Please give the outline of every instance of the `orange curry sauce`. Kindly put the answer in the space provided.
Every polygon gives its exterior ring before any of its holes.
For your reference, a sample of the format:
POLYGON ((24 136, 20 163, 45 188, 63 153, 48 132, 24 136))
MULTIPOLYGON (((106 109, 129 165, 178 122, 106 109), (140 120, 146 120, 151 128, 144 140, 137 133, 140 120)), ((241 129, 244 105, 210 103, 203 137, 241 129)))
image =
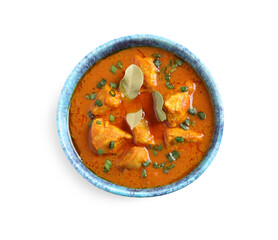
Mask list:
MULTIPOLYGON (((134 111, 138 111, 136 105, 141 105, 145 114, 144 118, 148 121, 149 129, 154 138, 156 145, 163 145, 162 151, 156 151, 157 155, 153 153, 153 150, 148 148, 150 160, 153 162, 148 166, 130 170, 126 169, 122 169, 117 165, 124 152, 135 145, 132 140, 127 141, 124 145, 119 154, 107 154, 99 155, 92 148, 89 141, 90 129, 89 123, 91 121, 87 114, 92 104, 95 100, 90 100, 86 98, 86 94, 98 93, 99 89, 96 86, 102 78, 106 79, 108 86, 111 82, 119 84, 125 73, 125 69, 133 63, 134 56, 138 55, 142 57, 151 57, 155 53, 161 54, 161 67, 168 66, 170 60, 178 59, 175 55, 165 50, 151 47, 136 47, 118 52, 99 61, 88 70, 78 84, 72 97, 69 115, 69 127, 73 142, 76 150, 87 167, 100 177, 116 184, 128 187, 137 188, 149 188, 161 186, 169 184, 179 180, 190 173, 202 160, 209 148, 212 140, 214 128, 214 111, 210 95, 204 83, 197 73, 185 62, 174 71, 171 75, 171 83, 176 87, 173 89, 168 89, 165 85, 165 81, 163 73, 157 73, 157 86, 155 90, 160 92, 164 99, 168 96, 181 91, 179 87, 185 85, 185 80, 191 80, 195 83, 196 87, 193 97, 192 106, 196 107, 197 111, 203 111, 206 115, 206 119, 202 120, 197 116, 188 115, 191 121, 195 121, 195 126, 190 125, 190 130, 197 131, 204 134, 203 140, 199 143, 181 143, 179 148, 167 148, 164 143, 164 132, 169 126, 166 121, 162 122, 157 121, 154 111, 153 101, 151 92, 144 92, 144 86, 142 87, 141 92, 131 105, 134 106, 134 111), (166 154, 177 149, 181 156, 174 162, 175 166, 168 173, 164 173, 162 168, 156 168, 152 166, 155 161, 159 164, 168 161, 166 154), (118 69, 114 75, 110 70, 112 64, 114 67, 119 60, 122 64, 122 69, 118 69), (108 173, 104 171, 104 165, 107 158, 113 163, 108 173), (142 171, 144 167, 147 173, 146 177, 142 178, 142 171)), ((123 106, 109 111, 100 117, 104 120, 109 121, 109 114, 115 115, 115 121, 109 123, 116 126, 130 134, 133 134, 125 120, 126 113, 123 106)))

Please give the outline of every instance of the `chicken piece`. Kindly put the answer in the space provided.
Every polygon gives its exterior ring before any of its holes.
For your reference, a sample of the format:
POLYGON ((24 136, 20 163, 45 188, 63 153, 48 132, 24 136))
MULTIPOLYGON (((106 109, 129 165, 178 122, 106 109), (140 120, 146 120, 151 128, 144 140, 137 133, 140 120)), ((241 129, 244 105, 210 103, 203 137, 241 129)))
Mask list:
POLYGON ((134 58, 134 64, 138 66, 142 71, 144 75, 144 85, 148 88, 152 89, 157 86, 157 72, 158 70, 154 64, 152 58, 143 58, 139 56, 136 55, 134 58))
POLYGON ((164 104, 166 111, 167 119, 171 127, 175 127, 179 124, 183 122, 187 117, 187 109, 190 108, 190 99, 187 92, 180 92, 170 96, 165 102, 164 104))
POLYGON ((132 139, 132 136, 117 127, 110 124, 109 121, 105 121, 100 118, 95 118, 91 126, 91 130, 90 135, 91 139, 91 143, 95 150, 102 149, 104 154, 109 153, 116 153, 122 145, 126 140, 132 139), (114 146, 112 149, 110 143, 114 141, 114 146))
POLYGON ((134 138, 135 143, 138 144, 144 144, 153 145, 155 144, 154 140, 154 136, 150 133, 148 125, 148 121, 142 118, 138 125, 132 130, 134 138))
POLYGON ((181 143, 194 143, 202 141, 204 134, 190 130, 187 131, 182 129, 183 128, 168 128, 165 132, 165 142, 167 147, 177 145, 181 143), (183 138, 183 141, 180 141, 180 139, 178 139, 179 141, 176 140, 176 137, 180 137, 183 138))
POLYGON ((95 115, 100 115, 108 111, 112 108, 114 108, 118 107, 121 103, 121 96, 119 92, 117 90, 110 87, 106 84, 98 93, 96 99, 91 107, 91 112, 95 115), (96 101, 99 100, 102 104, 102 106, 98 107, 100 106, 95 105, 95 101, 96 101))
POLYGON ((143 163, 149 159, 149 155, 147 149, 143 147, 135 147, 137 146, 130 148, 126 153, 123 158, 119 161, 118 165, 122 168, 131 169, 136 169, 141 167, 143 163))

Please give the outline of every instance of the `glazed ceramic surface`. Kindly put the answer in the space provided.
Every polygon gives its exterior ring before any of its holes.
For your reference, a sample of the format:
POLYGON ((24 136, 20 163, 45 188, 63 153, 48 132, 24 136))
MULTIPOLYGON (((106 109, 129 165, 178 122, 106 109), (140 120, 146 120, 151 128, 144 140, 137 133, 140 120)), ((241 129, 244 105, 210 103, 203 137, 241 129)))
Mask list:
POLYGON ((139 197, 149 197, 167 194, 178 190, 188 185, 197 179, 208 167, 214 158, 220 146, 223 132, 224 118, 223 105, 219 91, 212 77, 209 72, 200 60, 192 53, 187 49, 179 44, 161 37, 150 35, 132 35, 113 40, 97 48, 84 57, 73 70, 66 81, 61 93, 58 105, 57 114, 57 125, 59 137, 62 147, 70 162, 83 177, 96 186, 106 191, 124 196, 139 197), (119 51, 129 48, 138 46, 148 46, 161 48, 171 52, 190 64, 201 77, 206 84, 210 92, 213 102, 215 114, 215 125, 214 136, 210 147, 205 157, 197 167, 188 175, 182 179, 172 184, 160 187, 147 189, 136 189, 120 186, 105 180, 97 176, 85 166, 73 146, 69 130, 68 115, 71 97, 77 84, 87 70, 99 60, 119 51))

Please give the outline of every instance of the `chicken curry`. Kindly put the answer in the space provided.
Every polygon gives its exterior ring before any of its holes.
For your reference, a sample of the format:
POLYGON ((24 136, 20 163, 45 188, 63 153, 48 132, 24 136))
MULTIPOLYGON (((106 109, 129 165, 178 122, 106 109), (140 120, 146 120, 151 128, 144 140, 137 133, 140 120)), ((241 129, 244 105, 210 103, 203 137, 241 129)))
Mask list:
POLYGON ((79 82, 72 97, 69 113, 69 128, 74 146, 86 166, 98 176, 116 184, 133 188, 151 188, 166 185, 177 181, 190 173, 197 166, 207 153, 212 140, 214 129, 214 116, 213 105, 208 91, 203 81, 190 65, 170 52, 159 48, 149 47, 135 47, 118 52, 99 61, 88 70, 79 82))

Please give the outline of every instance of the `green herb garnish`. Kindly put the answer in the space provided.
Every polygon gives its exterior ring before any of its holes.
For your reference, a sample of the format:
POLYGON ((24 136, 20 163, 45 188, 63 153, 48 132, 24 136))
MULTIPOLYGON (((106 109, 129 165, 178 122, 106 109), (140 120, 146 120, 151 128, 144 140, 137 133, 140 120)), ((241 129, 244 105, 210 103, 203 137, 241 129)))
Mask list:
POLYGON ((94 100, 96 98, 97 94, 95 93, 91 93, 93 94, 88 94, 87 93, 86 98, 90 100, 94 100))
POLYGON ((97 88, 101 88, 105 86, 106 82, 106 81, 107 80, 103 79, 97 84, 97 88))
POLYGON ((161 54, 155 53, 151 55, 153 56, 151 57, 157 58, 161 58, 161 54))
POLYGON ((179 152, 175 150, 176 151, 171 152, 167 154, 166 155, 167 158, 169 162, 175 161, 180 155, 180 153, 179 152))
POLYGON ((163 149, 163 145, 161 144, 157 146, 148 145, 148 149, 160 151, 163 149))
POLYGON ((175 150, 175 151, 172 152, 172 156, 176 159, 180 156, 180 153, 179 152, 175 150))
POLYGON ((164 77, 166 81, 169 81, 170 79, 170 73, 165 73, 164 77))
POLYGON ((109 121, 114 122, 115 121, 115 117, 111 114, 110 113, 109 120, 109 121))
POLYGON ((161 143, 157 148, 158 151, 161 151, 163 149, 163 145, 161 143))
POLYGON ((188 88, 184 86, 183 86, 179 89, 183 92, 187 92, 188 90, 188 88))
POLYGON ((103 105, 101 101, 98 99, 95 101, 95 106, 101 107, 103 105))
POLYGON ((93 101, 97 96, 97 94, 96 93, 92 93, 90 96, 90 97, 93 101))
POLYGON ((161 64, 161 63, 157 57, 153 62, 158 69, 159 67, 161 64))
POLYGON ((116 73, 117 69, 113 64, 110 69, 110 70, 114 75, 116 73))
POLYGON ((176 59, 175 62, 178 66, 181 66, 183 64, 182 60, 178 59, 176 59))
POLYGON ((184 138, 179 136, 177 137, 175 137, 176 142, 180 143, 178 142, 184 142, 184 138))
POLYGON ((165 166, 166 162, 164 162, 160 164, 159 163, 159 167, 163 168, 165 166))
POLYGON ((177 64, 173 64, 171 67, 172 69, 176 69, 177 68, 177 64))
POLYGON ((110 83, 110 87, 116 89, 118 88, 118 84, 116 83, 110 83))
POLYGON ((197 111, 196 108, 189 108, 188 111, 189 114, 193 115, 197 115, 197 111))
POLYGON ((93 113, 90 111, 88 111, 87 114, 90 119, 93 119, 95 117, 93 113))
POLYGON ((200 119, 203 120, 206 118, 206 114, 203 112, 198 112, 198 114, 197 114, 200 119))
POLYGON ((180 127, 185 130, 187 130, 185 131, 189 130, 189 127, 182 123, 181 125, 180 123, 180 127))
POLYGON ((102 149, 98 149, 97 152, 98 155, 102 155, 103 154, 103 150, 102 149))
POLYGON ((146 167, 152 162, 148 159, 149 160, 147 160, 141 164, 145 167, 146 167))
POLYGON ((111 141, 109 145, 110 150, 111 149, 114 149, 115 146, 115 142, 113 141, 111 141))
POLYGON ((188 117, 184 122, 185 125, 189 127, 190 125, 190 119, 188 117))
POLYGON ((171 164, 167 167, 164 167, 163 170, 164 173, 169 173, 169 170, 175 167, 175 164, 171 164))
POLYGON ((107 173, 110 169, 112 165, 112 162, 111 161, 107 159, 104 165, 104 172, 107 173))
POLYGON ((175 167, 175 164, 171 164, 166 168, 170 170, 171 169, 175 167))
POLYGON ((174 89, 174 85, 173 85, 168 82, 165 83, 165 84, 168 89, 174 89))
POLYGON ((171 70, 168 72, 173 73, 177 68, 177 64, 173 64, 172 66, 171 64, 171 70))
POLYGON ((117 65, 118 68, 122 69, 122 64, 119 60, 116 65, 117 65))
POLYGON ((117 96, 116 95, 116 93, 114 89, 111 89, 109 92, 109 94, 113 97, 117 96))
POLYGON ((159 164, 156 162, 154 162, 153 165, 153 167, 157 169, 158 167, 159 169, 159 164))
POLYGON ((141 173, 142 177, 143 178, 147 177, 147 173, 145 169, 143 169, 141 173))

